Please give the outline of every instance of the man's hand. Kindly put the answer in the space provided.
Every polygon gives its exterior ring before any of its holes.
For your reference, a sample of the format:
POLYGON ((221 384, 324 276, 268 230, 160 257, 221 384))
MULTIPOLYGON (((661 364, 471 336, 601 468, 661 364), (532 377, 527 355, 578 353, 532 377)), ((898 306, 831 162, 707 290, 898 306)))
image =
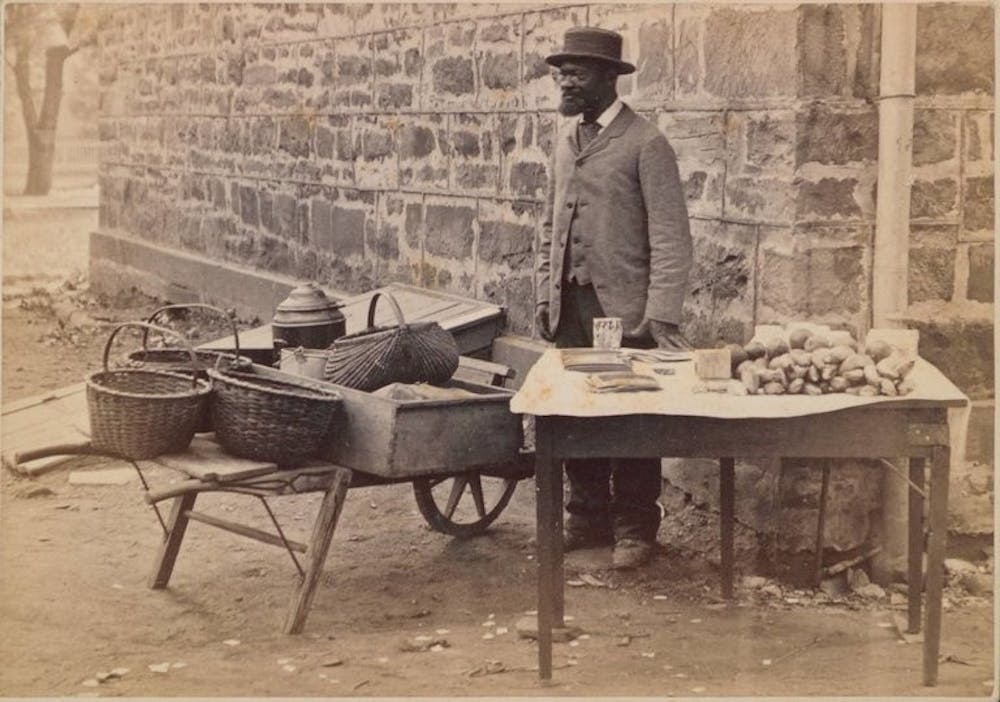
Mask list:
POLYGON ((554 341, 554 335, 549 324, 549 304, 539 304, 536 308, 534 321, 536 331, 543 340, 550 341, 554 341))
POLYGON ((656 320, 644 319, 639 326, 624 335, 629 338, 647 338, 651 336, 659 348, 674 350, 689 350, 693 348, 680 331, 678 325, 656 320))

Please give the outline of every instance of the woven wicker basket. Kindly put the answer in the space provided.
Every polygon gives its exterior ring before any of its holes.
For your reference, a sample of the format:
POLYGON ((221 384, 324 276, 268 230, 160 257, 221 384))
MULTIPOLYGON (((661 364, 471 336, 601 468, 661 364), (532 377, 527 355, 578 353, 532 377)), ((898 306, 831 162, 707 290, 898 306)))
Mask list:
POLYGON ((374 390, 394 382, 410 383, 425 382, 440 384, 451 378, 459 365, 459 351, 453 336, 436 322, 407 323, 397 302, 390 293, 376 293, 371 300, 368 312, 368 329, 341 337, 332 343, 325 369, 325 377, 329 382, 364 391, 374 390), (387 327, 375 327, 374 320, 376 305, 382 295, 389 301, 399 325, 387 327))
POLYGON ((334 388, 326 389, 311 383, 265 378, 248 373, 227 370, 209 369, 208 374, 213 384, 211 411, 217 441, 231 454, 256 460, 274 462, 283 467, 295 466, 316 455, 329 433, 334 416, 341 403, 341 396, 334 388))
MULTIPOLYGON (((201 379, 208 380, 207 369, 213 367, 224 367, 243 370, 249 369, 253 362, 250 358, 240 355, 239 336, 235 322, 229 314, 217 307, 200 303, 165 305, 153 312, 146 321, 151 325, 162 313, 173 310, 197 308, 210 310, 227 319, 231 325, 235 349, 235 353, 198 349, 194 350, 196 362, 193 368, 190 359, 190 351, 181 348, 171 347, 148 348, 148 330, 142 335, 142 349, 133 351, 127 356, 126 368, 144 368, 152 370, 163 370, 189 374, 193 373, 201 379)), ((213 431, 209 403, 205 402, 195 429, 199 433, 213 431)))
MULTIPOLYGON (((99 450, 131 460, 148 459, 163 453, 184 451, 192 440, 198 419, 206 405, 211 387, 207 381, 196 377, 193 372, 185 374, 167 371, 139 369, 108 369, 108 357, 115 336, 125 327, 147 327, 162 333, 177 335, 171 331, 140 322, 125 322, 115 328, 106 343, 103 358, 103 370, 87 375, 86 387, 92 446, 99 450)), ((189 348, 191 367, 196 363, 193 351, 189 348)))

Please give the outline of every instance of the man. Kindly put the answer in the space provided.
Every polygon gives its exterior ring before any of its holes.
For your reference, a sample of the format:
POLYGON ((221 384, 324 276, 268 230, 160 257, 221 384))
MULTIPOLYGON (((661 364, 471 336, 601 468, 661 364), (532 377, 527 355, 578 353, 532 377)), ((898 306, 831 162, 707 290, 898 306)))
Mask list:
MULTIPOLYGON (((559 110, 563 116, 579 116, 557 137, 549 177, 547 204, 536 260, 536 330, 560 348, 592 346, 592 318, 606 316, 623 318, 624 345, 641 348, 689 349, 678 327, 693 255, 687 213, 674 152, 661 132, 617 98, 617 76, 635 71, 634 66, 621 60, 622 37, 615 32, 580 26, 566 31, 563 50, 545 59, 555 70, 561 98, 559 110)), ((613 567, 635 568, 652 558, 659 523, 660 462, 656 459, 566 461, 570 489, 564 543, 566 551, 614 544, 613 567)))

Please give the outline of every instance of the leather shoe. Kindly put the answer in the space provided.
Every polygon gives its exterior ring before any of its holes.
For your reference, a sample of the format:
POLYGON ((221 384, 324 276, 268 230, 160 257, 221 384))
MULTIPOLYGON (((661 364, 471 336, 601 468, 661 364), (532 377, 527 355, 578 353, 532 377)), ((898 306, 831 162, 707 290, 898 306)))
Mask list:
POLYGON ((567 530, 564 532, 563 545, 563 551, 568 552, 576 550, 605 547, 612 545, 613 541, 611 534, 594 531, 580 530, 567 530))
POLYGON ((618 540, 614 545, 612 557, 612 568, 618 570, 624 570, 637 568, 646 564, 652 559, 654 552, 654 547, 652 543, 635 539, 626 538, 618 540))

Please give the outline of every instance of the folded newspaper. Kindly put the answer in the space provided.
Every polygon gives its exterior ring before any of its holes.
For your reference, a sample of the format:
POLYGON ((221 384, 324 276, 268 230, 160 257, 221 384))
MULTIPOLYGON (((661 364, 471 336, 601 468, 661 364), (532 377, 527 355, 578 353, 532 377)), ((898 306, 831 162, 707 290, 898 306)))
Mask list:
POLYGON ((631 365, 629 359, 621 353, 615 350, 588 348, 571 348, 561 350, 561 358, 563 366, 566 370, 593 373, 613 371, 631 371, 631 365))
POLYGON ((613 371, 609 372, 594 373, 587 376, 586 383, 589 391, 596 393, 623 392, 648 391, 655 391, 660 390, 660 385, 654 376, 628 371, 613 371))

